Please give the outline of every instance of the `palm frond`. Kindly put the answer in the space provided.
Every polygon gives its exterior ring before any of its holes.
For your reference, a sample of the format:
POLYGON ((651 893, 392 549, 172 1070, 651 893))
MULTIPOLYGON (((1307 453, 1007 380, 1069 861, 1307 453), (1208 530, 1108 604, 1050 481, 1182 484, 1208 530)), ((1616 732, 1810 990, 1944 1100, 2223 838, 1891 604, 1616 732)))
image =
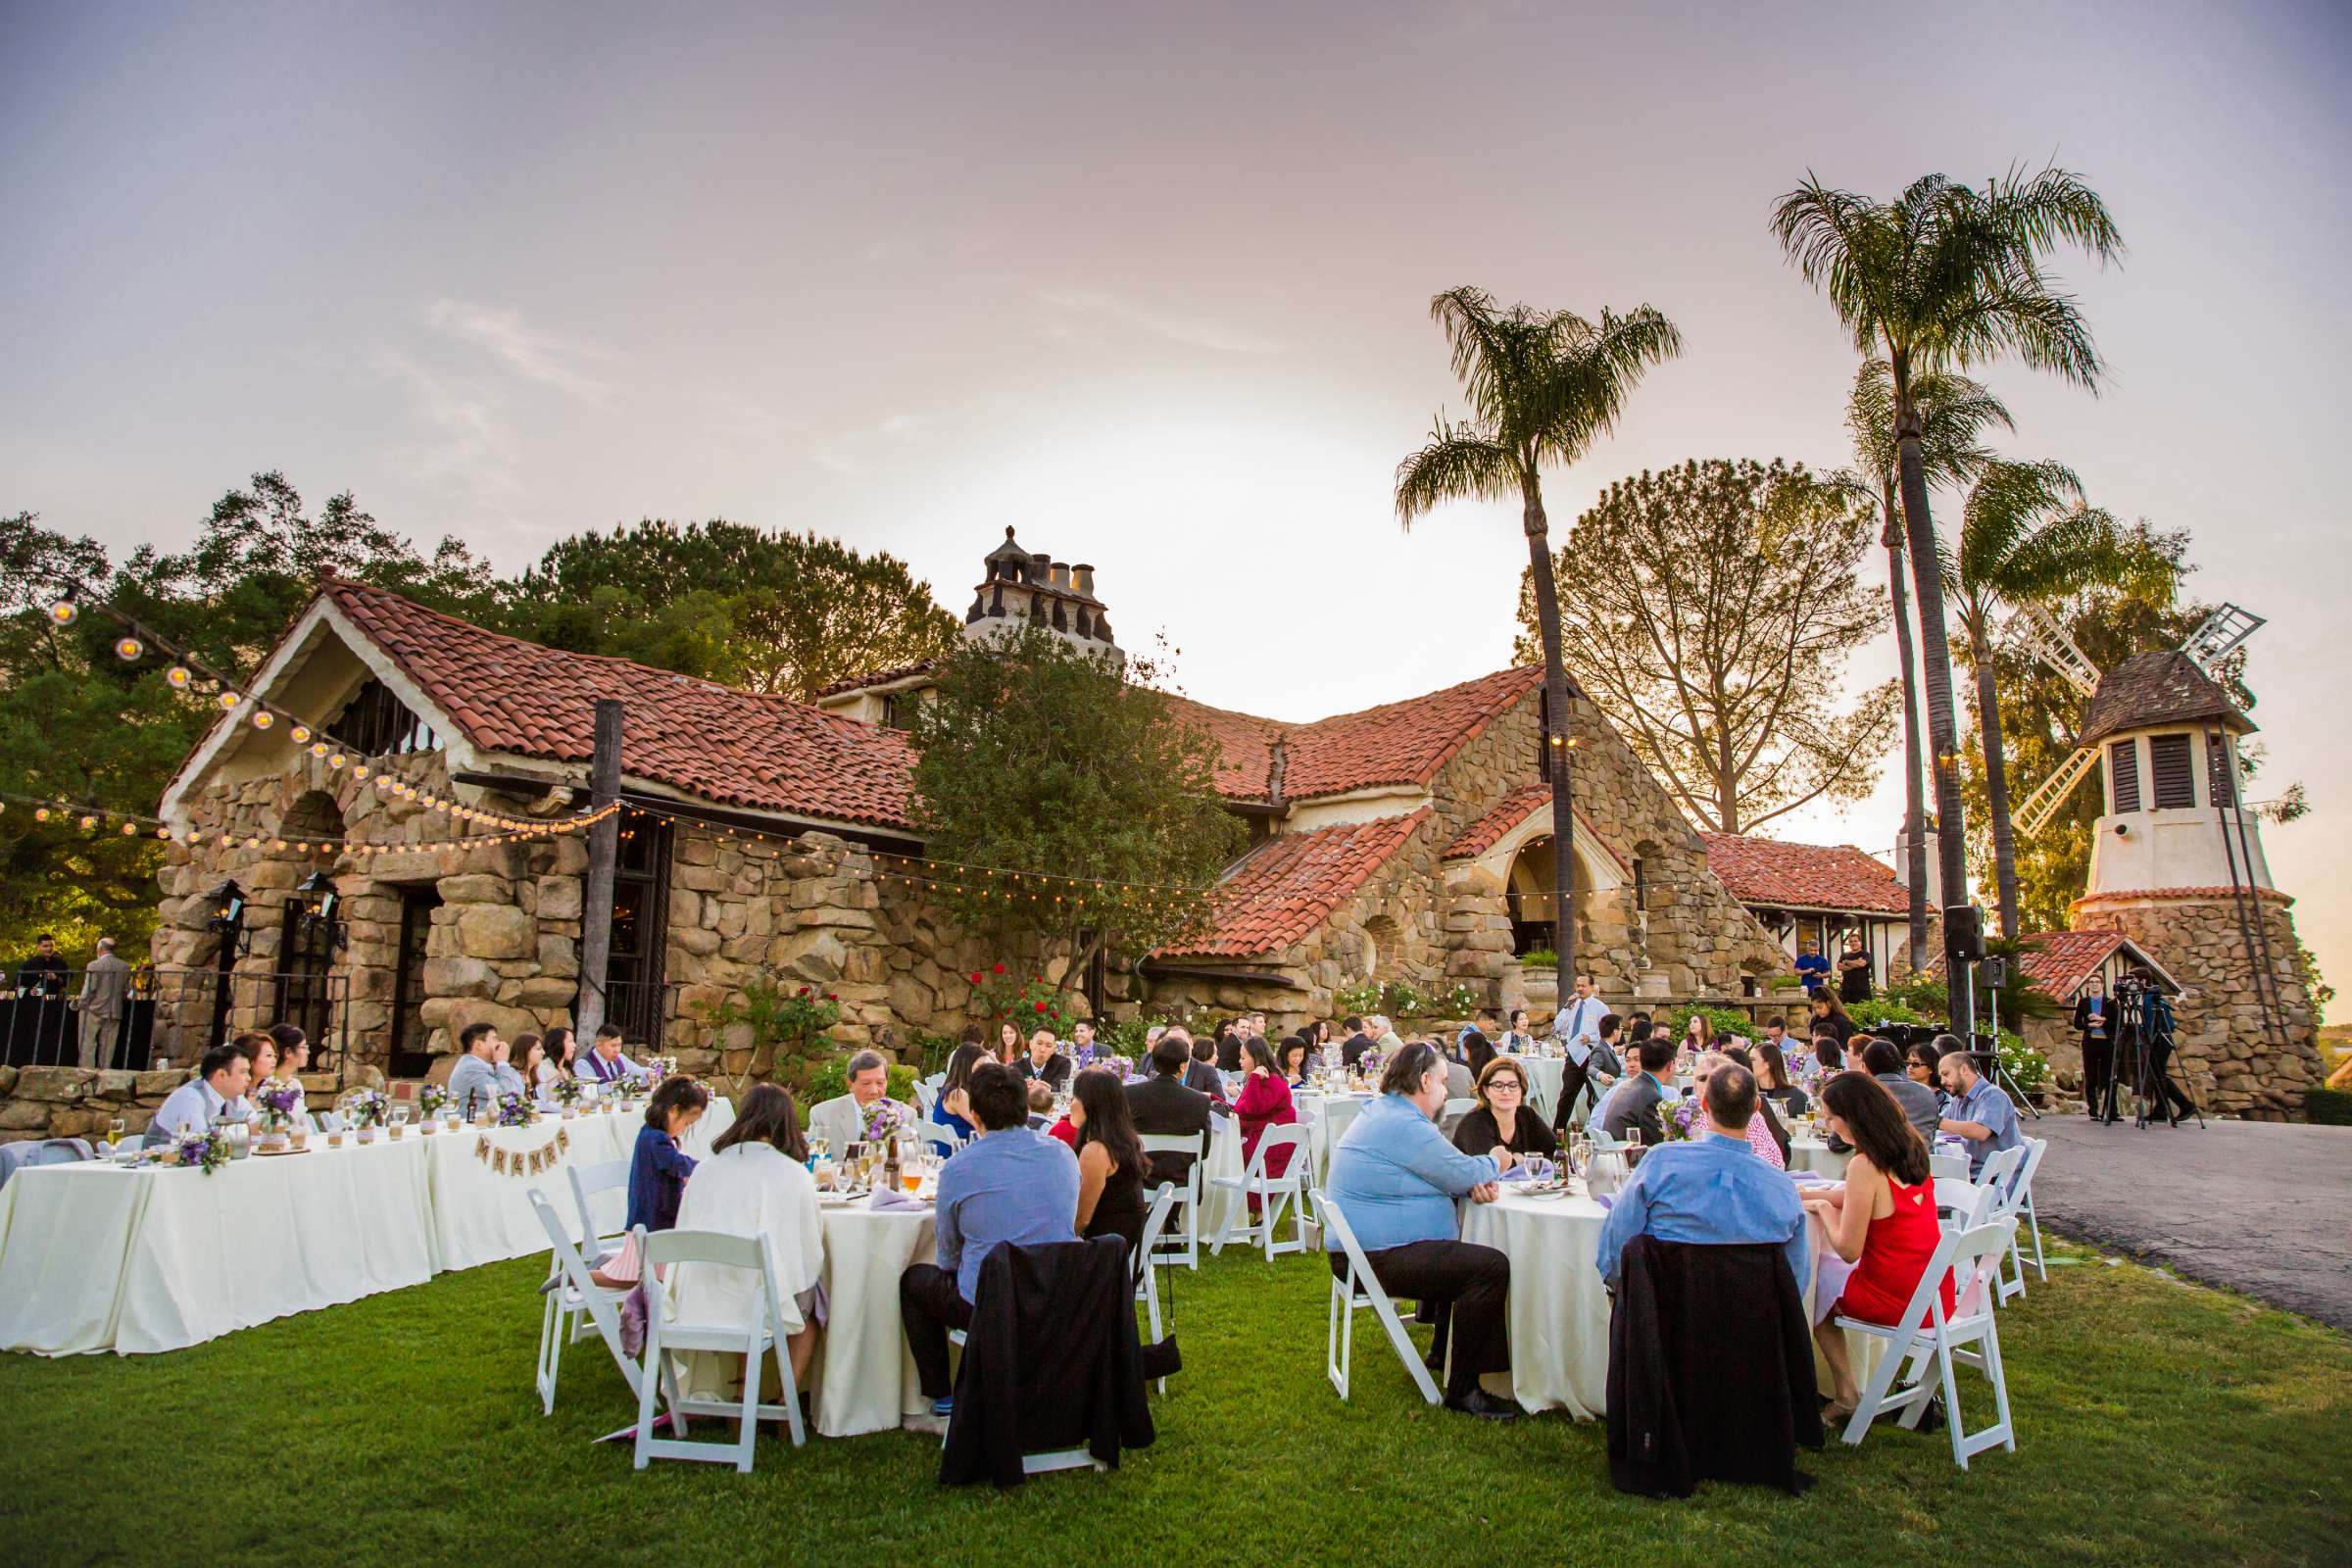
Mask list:
POLYGON ((1446 501, 1470 499, 1506 500, 1519 496, 1521 476, 1518 461, 1511 451, 1475 426, 1450 423, 1442 414, 1435 421, 1430 442, 1397 465, 1394 501, 1400 524, 1408 531, 1413 522, 1446 501))
POLYGON ((2067 243, 2086 252, 2102 265, 2120 260, 2124 250, 2122 236, 2102 198, 2075 173, 2051 165, 2033 174, 2023 176, 2015 166, 2004 175, 1988 182, 1984 200, 1996 225, 2021 236, 2032 250, 2042 252, 2067 243))

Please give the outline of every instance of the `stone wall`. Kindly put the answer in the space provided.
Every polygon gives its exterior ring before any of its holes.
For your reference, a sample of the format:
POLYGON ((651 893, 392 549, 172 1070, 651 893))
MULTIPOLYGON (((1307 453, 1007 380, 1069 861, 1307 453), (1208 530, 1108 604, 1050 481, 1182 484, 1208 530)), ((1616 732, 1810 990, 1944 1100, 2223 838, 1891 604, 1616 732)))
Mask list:
POLYGON ((2257 900, 2270 952, 2275 989, 2281 1003, 2287 1046, 2283 1053, 2264 1024, 2252 966, 2230 899, 2116 893, 2078 898, 2070 915, 2077 929, 2122 929, 2184 987, 2176 1002, 2176 1076, 2185 1080, 2195 1101, 2208 1111, 2275 1121, 2301 1114, 2305 1093, 2323 1082, 2325 1074, 2317 1047, 2318 1012, 2294 964, 2295 941, 2288 900, 2275 895, 2257 900))
MULTIPOLYGON (((112 1118, 122 1117, 126 1138, 143 1134, 167 1097, 192 1077, 189 1067, 136 1073, 62 1066, 0 1067, 0 1143, 79 1136, 96 1144, 107 1135, 112 1118)), ((301 1080, 315 1109, 330 1104, 336 1089, 330 1076, 304 1074, 301 1080)))

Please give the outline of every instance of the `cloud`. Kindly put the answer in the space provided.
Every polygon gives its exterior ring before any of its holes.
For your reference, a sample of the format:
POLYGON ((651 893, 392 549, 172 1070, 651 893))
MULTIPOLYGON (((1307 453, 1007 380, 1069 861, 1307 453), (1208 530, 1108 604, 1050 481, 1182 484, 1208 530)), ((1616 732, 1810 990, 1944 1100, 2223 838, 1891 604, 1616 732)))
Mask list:
POLYGON ((414 396, 416 412, 427 433, 422 439, 394 449, 394 455, 422 481, 488 514, 511 519, 524 489, 516 468, 518 452, 505 416, 506 398, 499 388, 477 380, 442 375, 394 350, 379 351, 371 364, 379 374, 407 383, 414 396))
MULTIPOLYGON (((1047 306, 1080 319, 1111 322, 1179 344, 1223 353, 1258 355, 1282 352, 1283 344, 1246 327, 1208 318, 1143 306, 1108 292, 1088 290, 1046 290, 1038 296, 1047 306)), ((1048 323, 1049 336, 1074 338, 1062 322, 1048 323)))
POLYGON ((528 326, 520 311, 444 298, 429 302, 422 314, 425 324, 445 336, 483 351, 504 370, 531 384, 547 387, 593 405, 603 406, 614 391, 613 385, 589 368, 597 364, 611 364, 615 357, 605 351, 564 340, 528 326))

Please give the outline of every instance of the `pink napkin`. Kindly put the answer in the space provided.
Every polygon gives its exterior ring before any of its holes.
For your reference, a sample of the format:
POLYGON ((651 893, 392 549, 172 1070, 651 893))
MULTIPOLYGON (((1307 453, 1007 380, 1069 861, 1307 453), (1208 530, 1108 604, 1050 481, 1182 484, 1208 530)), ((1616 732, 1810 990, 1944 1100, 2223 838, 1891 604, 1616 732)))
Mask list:
POLYGON ((875 1192, 869 1202, 869 1208, 875 1211, 923 1211, 927 1206, 916 1199, 897 1190, 883 1189, 875 1192))

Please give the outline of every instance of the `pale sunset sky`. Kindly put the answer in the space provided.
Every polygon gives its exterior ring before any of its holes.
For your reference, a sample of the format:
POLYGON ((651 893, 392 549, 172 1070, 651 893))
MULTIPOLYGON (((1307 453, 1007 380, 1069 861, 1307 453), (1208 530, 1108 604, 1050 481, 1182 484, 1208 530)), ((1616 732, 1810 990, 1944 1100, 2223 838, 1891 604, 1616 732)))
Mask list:
MULTIPOLYGON (((561 535, 651 515, 815 529, 906 557, 956 612, 1007 523, 1029 548, 1091 563, 1125 643, 1169 634, 1185 689, 1210 704, 1303 719, 1418 693, 1507 663, 1523 550, 1514 508, 1454 507, 1405 535, 1389 501, 1394 466, 1455 396, 1427 297, 1456 283, 1581 313, 1651 303, 1682 327, 1687 353, 1645 379, 1618 432, 1546 483, 1558 532, 1612 479, 1694 456, 1840 464, 1853 350, 1768 233, 1769 204, 1807 173, 1886 198, 1930 171, 1969 180, 2055 158, 2104 194, 2130 247, 2120 270, 2060 259, 2114 372, 2098 398, 2003 362, 1980 369, 2019 417, 2011 454, 2066 461, 2118 515, 2194 530, 2192 593, 2266 615, 2249 669, 2270 760, 2255 797, 2301 779, 2316 809, 2264 839, 2304 935, 2337 984, 2352 985, 2352 750, 2343 716, 2344 594, 2352 577, 2328 368, 2352 359, 2340 272, 2352 246, 2352 12, 2340 5, 1886 7, 1424 5, 128 5, 24 0, 0 10, 0 504, 124 550, 184 542, 222 489, 278 466, 316 503, 340 488, 423 544, 456 532, 512 572, 561 535)), ((1780 835, 1891 852, 1901 792, 1890 776, 1867 803, 1777 823, 1780 835)), ((1856 686, 1893 671, 1886 638, 1853 663, 1856 686)))

